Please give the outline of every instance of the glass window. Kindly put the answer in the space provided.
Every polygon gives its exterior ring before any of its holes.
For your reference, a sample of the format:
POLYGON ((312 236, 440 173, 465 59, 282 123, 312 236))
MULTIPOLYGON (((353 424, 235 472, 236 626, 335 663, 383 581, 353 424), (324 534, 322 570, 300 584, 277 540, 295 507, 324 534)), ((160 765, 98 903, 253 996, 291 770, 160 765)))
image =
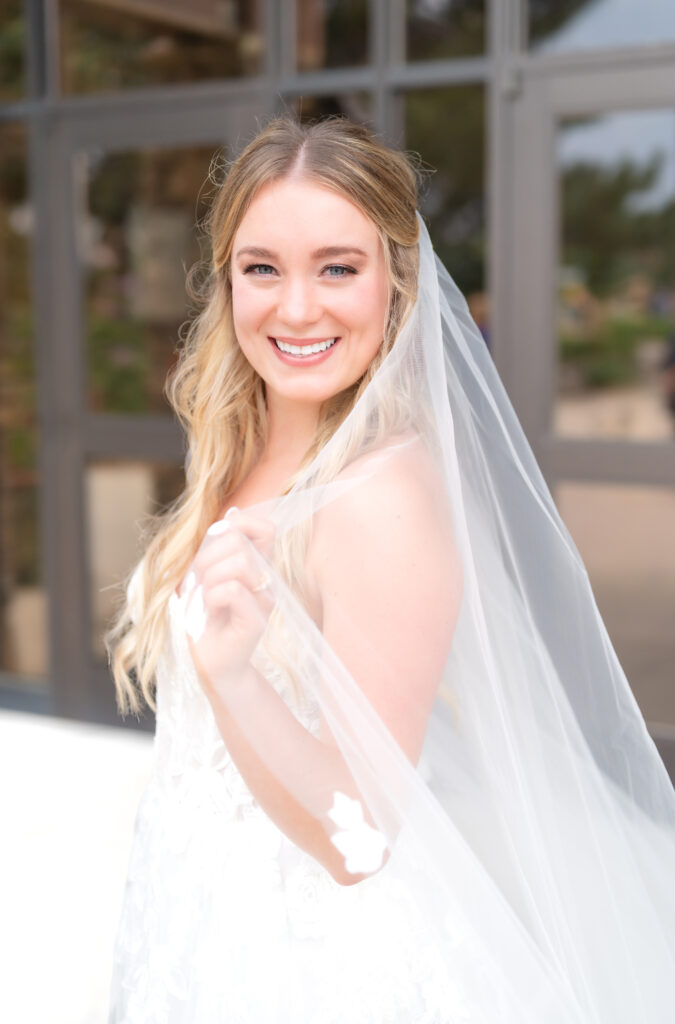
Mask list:
POLYGON ((529 31, 532 50, 552 53, 660 43, 675 40, 675 6, 671 0, 529 0, 529 31))
POLYGON ((122 4, 84 0, 59 0, 62 88, 66 94, 121 90, 127 88, 246 76, 260 73, 263 61, 262 0, 190 0, 189 4, 174 0, 127 0, 122 4))
POLYGON ((675 630, 675 545, 672 540, 675 520, 675 490, 565 482, 554 489, 556 503, 586 565, 599 610, 646 722, 675 725, 675 630))
POLYGON ((0 4, 0 102, 13 100, 22 97, 26 90, 25 75, 26 71, 25 46, 26 23, 22 0, 3 0, 0 4))
POLYGON ((47 673, 49 660, 46 593, 44 584, 40 539, 38 457, 39 431, 36 407, 36 381, 30 282, 31 237, 33 228, 33 209, 28 192, 27 139, 24 124, 8 123, 0 127, 0 671, 28 682, 47 673))
POLYGON ((166 377, 175 359, 179 326, 187 319, 189 302, 186 291, 186 273, 197 260, 207 257, 206 245, 197 225, 206 212, 206 203, 215 188, 208 179, 211 159, 217 157, 216 146, 181 149, 148 148, 143 150, 113 153, 91 151, 78 154, 75 162, 76 186, 81 194, 78 233, 80 259, 85 280, 88 406, 92 411, 137 414, 169 411, 162 393, 166 377))
POLYGON ((307 122, 330 115, 344 115, 353 121, 366 124, 371 120, 372 103, 370 94, 362 92, 356 92, 347 94, 324 96, 303 96, 295 97, 292 102, 292 109, 302 122, 307 122))
POLYGON ((406 0, 406 57, 408 61, 436 60, 484 54, 486 23, 485 0, 406 0))
POLYGON ((124 594, 119 585, 142 554, 140 543, 141 531, 151 516, 158 513, 183 492, 184 470, 172 464, 154 464, 138 461, 116 460, 102 460, 90 463, 86 470, 85 489, 88 526, 91 624, 92 629, 91 644, 94 656, 100 661, 106 658, 103 637, 124 594))
POLYGON ((367 0, 296 0, 296 56, 298 70, 305 71, 362 65, 368 61, 368 25, 369 5, 367 0))
POLYGON ((419 154, 429 173, 424 186, 421 208, 426 220, 435 249, 468 301, 473 316, 489 345, 489 306, 486 291, 485 152, 485 99, 483 86, 469 85, 417 90, 405 94, 405 145, 408 150, 419 154))
POLYGON ((558 291, 558 367, 554 427, 560 435, 622 438, 630 440, 673 440, 675 429, 675 109, 656 109, 613 113, 589 119, 562 121, 557 132, 557 157, 560 204, 558 291))

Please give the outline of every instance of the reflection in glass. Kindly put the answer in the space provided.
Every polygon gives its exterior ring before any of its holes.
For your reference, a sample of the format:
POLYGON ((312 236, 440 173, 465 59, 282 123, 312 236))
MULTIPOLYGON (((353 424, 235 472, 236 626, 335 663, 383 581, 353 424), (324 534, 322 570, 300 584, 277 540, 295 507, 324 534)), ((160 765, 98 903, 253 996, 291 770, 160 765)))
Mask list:
POLYGON ((599 610, 646 722, 675 725, 675 629, 675 545, 672 540, 675 521, 675 491, 666 489, 573 483, 561 483, 554 489, 556 503, 587 567, 599 610))
POLYGON ((183 468, 170 464, 154 464, 138 461, 107 460, 93 462, 87 467, 85 480, 89 546, 88 557, 90 574, 91 642, 93 654, 99 659, 106 658, 103 637, 123 596, 119 585, 141 556, 141 532, 151 516, 158 513, 180 494, 184 486, 183 468))
POLYGON ((425 168, 433 168, 423 189, 422 208, 436 251, 467 298, 473 316, 489 345, 489 307, 485 281, 486 226, 485 221, 485 109, 483 86, 469 85, 409 91, 405 96, 405 149, 420 154, 425 168))
POLYGON ((623 438, 633 440, 671 440, 675 435, 675 151, 675 110, 655 110, 614 113, 586 120, 566 120, 559 125, 557 145, 560 197, 560 244, 558 290, 558 390, 553 427, 561 435, 623 438))
POLYGON ((0 7, 0 102, 9 101, 23 97, 26 90, 25 78, 26 70, 25 46, 26 22, 22 0, 2 0, 0 7))
POLYGON ((478 55, 485 51, 486 6, 484 0, 416 0, 406 0, 406 57, 408 61, 435 60, 478 55))
POLYGON ((128 88, 254 75, 261 71, 263 57, 262 0, 195 0, 182 4, 174 0, 126 0, 123 4, 86 0, 59 0, 62 88, 65 94, 121 90, 128 88))
POLYGON ((355 122, 366 124, 370 123, 372 106, 370 94, 363 92, 356 92, 346 94, 323 96, 299 96, 293 99, 292 108, 303 124, 330 115, 343 115, 355 122))
POLYGON ((162 393, 166 376, 173 363, 178 342, 178 327, 188 318, 188 300, 185 283, 187 269, 208 253, 201 251, 197 223, 204 215, 215 186, 207 179, 211 158, 216 156, 216 146, 181 149, 148 149, 120 153, 90 152, 78 154, 75 169, 80 188, 82 213, 78 232, 79 254, 85 279, 86 329, 88 344, 88 403, 91 411, 123 413, 161 413, 169 411, 162 393))
POLYGON ((368 0, 296 0, 296 45, 297 67, 299 71, 310 71, 326 68, 345 67, 362 65, 368 61, 368 0))
POLYGON ((532 49, 543 52, 560 52, 662 43, 675 40, 675 4, 670 0, 529 0, 529 34, 532 49))
POLYGON ((31 235, 33 226, 33 209, 28 192, 27 139, 25 127, 17 122, 0 125, 0 671, 28 679, 46 675, 48 663, 47 604, 42 572, 39 525, 38 432, 34 350, 30 282, 31 235))

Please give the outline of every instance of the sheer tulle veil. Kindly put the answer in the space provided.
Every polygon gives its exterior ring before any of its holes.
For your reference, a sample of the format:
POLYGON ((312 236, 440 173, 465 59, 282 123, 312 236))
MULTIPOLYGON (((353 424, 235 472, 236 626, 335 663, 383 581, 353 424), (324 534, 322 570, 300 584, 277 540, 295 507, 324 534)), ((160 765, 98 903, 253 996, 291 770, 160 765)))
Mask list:
MULTIPOLYGON (((675 796, 598 612, 585 567, 558 513, 467 304, 434 252, 420 217, 418 299, 387 357, 347 417, 285 496, 249 510, 275 523, 275 554, 268 560, 253 548, 276 602, 252 661, 263 677, 270 662, 285 671, 296 690, 317 702, 340 758, 340 768, 303 772, 282 740, 259 742, 244 716, 240 723, 268 768, 323 825, 349 870, 365 874, 364 887, 381 872, 388 874, 401 901, 413 900, 454 976, 459 979, 475 1022, 649 1024, 672 1020, 675 970, 675 796), (458 616, 447 612, 448 651, 418 764, 412 764, 314 622, 285 566, 301 567, 319 520, 351 513, 360 489, 376 488, 396 466, 432 464, 433 482, 423 473, 409 485, 439 489, 433 508, 446 520, 449 563, 457 563, 461 598, 458 616)), ((365 630, 344 607, 344 629, 365 630)), ((386 643, 374 653, 394 673, 386 643)), ((193 631, 198 586, 188 596, 193 631)), ((340 542, 327 557, 341 558, 340 542)))

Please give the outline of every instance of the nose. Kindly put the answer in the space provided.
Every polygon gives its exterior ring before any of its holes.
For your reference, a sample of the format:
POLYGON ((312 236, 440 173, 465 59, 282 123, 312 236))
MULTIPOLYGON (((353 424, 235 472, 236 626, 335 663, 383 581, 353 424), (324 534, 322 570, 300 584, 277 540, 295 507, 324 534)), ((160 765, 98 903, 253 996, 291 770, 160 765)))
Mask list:
POLYGON ((287 324, 291 328, 301 328, 317 322, 322 314, 322 309, 312 283, 305 278, 298 275, 288 277, 283 281, 279 295, 277 314, 281 323, 287 324))

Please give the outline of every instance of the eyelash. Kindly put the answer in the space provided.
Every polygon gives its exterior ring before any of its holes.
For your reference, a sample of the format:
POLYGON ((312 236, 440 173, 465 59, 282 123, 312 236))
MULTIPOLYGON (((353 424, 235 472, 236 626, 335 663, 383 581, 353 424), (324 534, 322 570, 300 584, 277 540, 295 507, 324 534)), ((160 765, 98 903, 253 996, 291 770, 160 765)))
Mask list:
MULTIPOLYGON (((343 274, 330 274, 327 276, 332 277, 341 278, 347 276, 347 274, 356 274, 357 272, 355 268, 345 265, 329 265, 323 268, 325 270, 333 270, 338 269, 346 272, 343 274)), ((246 266, 243 272, 247 274, 260 268, 267 268, 274 269, 271 265, 262 263, 257 263, 246 266)), ((253 276, 270 277, 273 275, 265 274, 256 274, 253 276)))

